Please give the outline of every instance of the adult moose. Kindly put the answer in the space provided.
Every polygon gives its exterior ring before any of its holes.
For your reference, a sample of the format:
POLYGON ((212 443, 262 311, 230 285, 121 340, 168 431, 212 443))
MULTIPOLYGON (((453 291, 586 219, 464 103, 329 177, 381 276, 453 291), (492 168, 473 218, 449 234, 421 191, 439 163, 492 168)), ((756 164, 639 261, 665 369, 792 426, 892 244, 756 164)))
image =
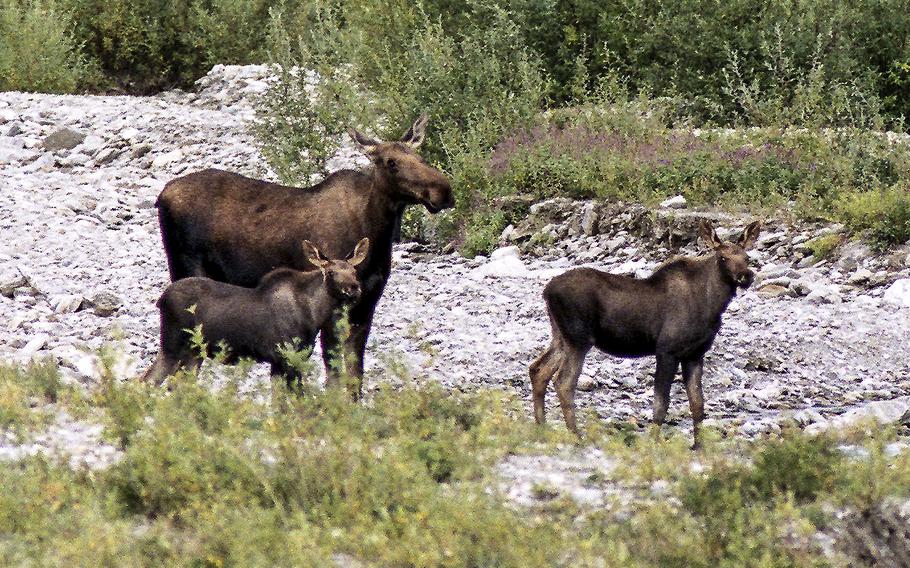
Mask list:
POLYGON ((576 386, 586 354, 593 346, 611 355, 627 358, 656 355, 653 409, 653 420, 658 429, 664 421, 668 410, 671 383, 680 364, 693 418, 693 449, 699 446, 699 426, 704 416, 702 385, 703 359, 721 326, 721 316, 738 289, 750 286, 755 275, 748 265, 747 249, 755 243, 760 230, 759 222, 750 223, 737 244, 721 241, 710 223, 701 221, 700 236, 713 250, 714 254, 701 258, 679 258, 663 265, 645 280, 616 275, 589 268, 574 269, 552 279, 543 291, 552 329, 552 343, 530 367, 536 422, 543 423, 545 419, 545 394, 549 381, 555 377, 555 387, 567 427, 577 433, 574 398, 576 386))
POLYGON ((171 280, 200 276, 251 288, 272 269, 284 266, 304 271, 312 269, 299 244, 305 239, 315 243, 328 258, 341 258, 352 250, 362 236, 371 242, 369 257, 357 268, 362 287, 361 299, 349 308, 350 331, 345 341, 338 336, 335 316, 320 331, 328 385, 337 385, 340 372, 352 378, 351 395, 359 399, 362 388, 364 352, 374 313, 390 273, 393 239, 400 226, 402 214, 409 204, 423 204, 432 214, 455 205, 450 183, 443 173, 427 164, 415 151, 423 142, 427 117, 422 114, 398 141, 377 141, 351 128, 348 132, 372 163, 366 171, 340 170, 310 188, 289 187, 212 169, 193 173, 167 183, 156 203, 171 280), (338 370, 329 361, 338 355, 345 362, 338 370))

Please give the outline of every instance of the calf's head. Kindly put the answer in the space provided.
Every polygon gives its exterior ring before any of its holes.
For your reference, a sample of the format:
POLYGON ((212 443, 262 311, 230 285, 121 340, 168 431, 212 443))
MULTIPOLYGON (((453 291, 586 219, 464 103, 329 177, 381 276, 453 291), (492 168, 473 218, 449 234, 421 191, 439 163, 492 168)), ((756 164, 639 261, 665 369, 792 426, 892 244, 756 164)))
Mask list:
POLYGON ((714 252, 723 278, 733 285, 742 288, 748 288, 754 280, 754 273, 749 267, 749 259, 746 251, 754 245, 760 231, 760 223, 756 221, 747 226, 739 240, 735 243, 721 241, 711 223, 703 220, 700 225, 700 237, 714 252))
POLYGON ((428 165, 415 151, 423 142, 425 127, 428 119, 426 114, 420 116, 398 141, 378 141, 365 135, 354 129, 349 129, 349 134, 360 148, 371 160, 379 175, 387 181, 392 198, 407 203, 424 205, 432 214, 454 206, 454 199, 449 180, 441 171, 428 165))
POLYGON ((369 238, 364 238, 359 241, 350 257, 344 260, 329 260, 325 258, 314 244, 306 239, 303 243, 304 249, 307 260, 321 271, 330 295, 343 302, 355 302, 359 300, 361 295, 361 285, 355 268, 364 261, 368 254, 369 248, 369 238))

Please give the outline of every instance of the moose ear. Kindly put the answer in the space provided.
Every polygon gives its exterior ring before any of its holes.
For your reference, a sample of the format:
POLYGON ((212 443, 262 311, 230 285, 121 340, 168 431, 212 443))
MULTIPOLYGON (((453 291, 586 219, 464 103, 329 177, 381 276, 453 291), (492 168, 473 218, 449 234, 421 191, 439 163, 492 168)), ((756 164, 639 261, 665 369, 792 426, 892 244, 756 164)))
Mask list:
POLYGON ((352 266, 356 266, 362 263, 367 257, 369 250, 369 238, 363 238, 358 243, 348 261, 352 266))
POLYGON ((303 240, 303 247, 306 258, 309 262, 324 271, 329 262, 323 257, 317 247, 313 243, 308 240, 303 240))
POLYGON ((699 236, 711 249, 715 249, 721 246, 722 243, 717 234, 711 222, 703 219, 700 223, 699 230, 699 236))
POLYGON ((755 244, 760 232, 760 221, 755 221, 746 227, 740 240, 739 243, 742 248, 746 250, 750 249, 755 244))
POLYGON ((425 134, 425 127, 428 120, 428 115, 424 112, 404 134, 399 141, 413 148, 418 148, 423 143, 425 134))
POLYGON ((357 130, 349 127, 347 130, 352 139, 365 154, 371 154, 375 152, 380 144, 380 142, 363 134, 357 130))

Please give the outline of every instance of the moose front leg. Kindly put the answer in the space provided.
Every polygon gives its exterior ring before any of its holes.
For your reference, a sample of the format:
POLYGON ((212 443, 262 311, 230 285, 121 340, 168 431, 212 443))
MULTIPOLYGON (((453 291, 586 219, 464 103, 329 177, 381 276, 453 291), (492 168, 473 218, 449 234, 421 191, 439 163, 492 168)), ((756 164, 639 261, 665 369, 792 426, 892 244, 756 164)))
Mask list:
POLYGON ((693 421, 693 450, 698 449, 700 445, 699 431, 701 423, 704 417, 704 402, 702 389, 703 357, 696 360, 683 362, 682 368, 683 376, 688 398, 693 421))
POLYGON ((303 377, 300 372, 283 361, 272 361, 270 369, 270 374, 273 378, 278 377, 284 377, 289 392, 302 392, 303 377))
POLYGON ((321 331, 321 342, 323 359, 325 364, 327 387, 337 387, 343 380, 349 391, 353 400, 359 400, 362 395, 362 387, 364 371, 364 355, 374 312, 370 309, 367 314, 352 312, 346 325, 339 317, 334 317, 321 331))
POLYGON ((672 382, 678 366, 678 362, 676 358, 667 354, 658 354, 656 360, 657 365, 655 375, 654 389, 653 412, 654 433, 655 438, 659 439, 661 426, 665 420, 668 410, 670 399, 670 393, 672 382))
POLYGON ((364 372, 364 362, 366 346, 372 322, 372 314, 367 322, 352 323, 345 349, 346 354, 345 363, 345 371, 348 382, 347 387, 354 401, 362 399, 362 392, 364 372))

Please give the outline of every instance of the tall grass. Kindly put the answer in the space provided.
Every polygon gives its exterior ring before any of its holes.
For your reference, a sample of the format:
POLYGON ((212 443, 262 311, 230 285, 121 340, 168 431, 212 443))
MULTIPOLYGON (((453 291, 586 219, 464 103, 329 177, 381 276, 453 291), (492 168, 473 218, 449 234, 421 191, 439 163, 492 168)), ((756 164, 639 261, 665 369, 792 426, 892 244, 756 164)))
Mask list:
MULTIPOLYGON (((501 392, 454 393, 432 384, 381 389, 368 403, 354 404, 340 390, 292 396, 282 384, 251 386, 245 370, 214 387, 205 374, 174 376, 167 391, 107 377, 81 400, 62 395, 56 405, 88 404, 86 415, 103 418, 107 438, 121 448, 120 459, 103 471, 72 470, 66 460, 37 456, 0 463, 0 560, 4 565, 145 566, 327 566, 341 554, 369 565, 429 567, 524 566, 817 566, 829 560, 811 543, 814 532, 835 530, 839 522, 831 511, 880 511, 892 497, 907 496, 910 485, 910 453, 888 458, 885 448, 896 432, 878 428, 851 438, 867 447, 869 458, 851 459, 834 448, 835 438, 807 436, 789 429, 779 438, 746 443, 706 432, 706 449, 693 455, 682 434, 658 443, 647 435, 589 420, 585 444, 601 448, 616 465, 588 483, 623 498, 595 509, 572 502, 559 484, 537 490, 540 505, 520 506, 507 502, 496 466, 507 454, 532 452, 544 459, 561 459, 571 439, 562 427, 540 429, 532 424, 517 401, 501 392), (655 499, 646 488, 663 481, 664 495, 655 499)), ((2 378, 15 376, 27 393, 41 394, 44 406, 57 391, 54 366, 45 365, 28 369, 4 369, 2 378)), ((4 430, 24 419, 21 415, 3 423, 4 430)), ((848 549, 842 561, 855 561, 848 549)))

